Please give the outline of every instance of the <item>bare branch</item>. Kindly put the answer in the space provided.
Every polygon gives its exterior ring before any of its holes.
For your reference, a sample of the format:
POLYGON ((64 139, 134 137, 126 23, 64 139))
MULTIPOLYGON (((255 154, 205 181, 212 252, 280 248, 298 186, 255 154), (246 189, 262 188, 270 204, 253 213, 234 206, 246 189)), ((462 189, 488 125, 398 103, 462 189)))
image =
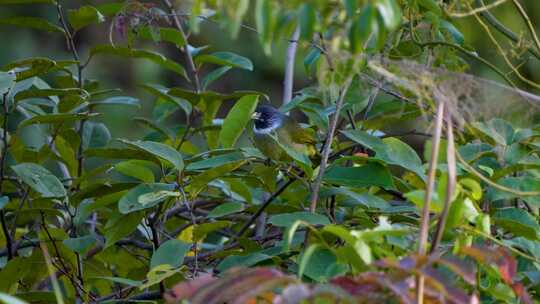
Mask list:
POLYGON ((283 106, 291 101, 292 97, 294 78, 294 74, 295 60, 298 41, 300 33, 300 28, 301 27, 297 26, 291 37, 288 48, 287 47, 285 66, 284 84, 283 91, 283 101, 282 99, 283 106))
MULTIPOLYGON (((437 106, 436 119, 432 142, 432 147, 430 159, 427 183, 425 193, 423 210, 422 210, 420 230, 418 253, 420 256, 425 255, 427 243, 429 226, 430 210, 430 205, 435 182, 435 178, 437 166, 442 128, 444 112, 444 102, 439 102, 437 106)), ((417 278, 417 303, 422 304, 424 295, 424 276, 420 275, 417 278)))
POLYGON ((319 171, 312 189, 311 190, 312 192, 310 202, 310 212, 314 213, 316 209, 319 193, 320 188, 322 183, 322 179, 326 169, 330 153, 331 153, 331 147, 334 137, 341 110, 342 109, 346 93, 350 85, 351 80, 347 80, 347 81, 339 93, 338 99, 336 103, 336 110, 333 116, 331 121, 329 130, 326 139, 321 157, 321 162, 319 167, 319 171))
POLYGON ((447 167, 448 165, 447 180, 448 178, 447 184, 446 195, 443 208, 437 226, 434 239, 431 247, 429 252, 433 253, 441 242, 448 216, 450 208, 456 185, 456 169, 455 148, 454 141, 453 128, 451 116, 448 110, 445 114, 446 119, 447 149, 447 167))
POLYGON ((201 87, 197 71, 192 57, 188 49, 187 41, 187 35, 186 35, 181 22, 178 16, 175 12, 174 7, 170 0, 163 0, 164 5, 166 6, 170 13, 176 28, 181 34, 187 44, 181 48, 182 53, 183 53, 185 58, 187 67, 187 71, 193 86, 196 91, 199 92, 201 91, 201 87))

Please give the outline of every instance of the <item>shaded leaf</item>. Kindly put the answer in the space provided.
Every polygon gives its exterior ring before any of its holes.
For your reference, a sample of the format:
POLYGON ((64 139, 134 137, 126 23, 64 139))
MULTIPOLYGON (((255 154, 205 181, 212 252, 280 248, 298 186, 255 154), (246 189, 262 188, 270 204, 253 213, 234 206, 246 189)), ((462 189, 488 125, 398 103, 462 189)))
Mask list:
POLYGON ((63 197, 67 194, 63 185, 59 179, 42 166, 32 163, 23 163, 11 167, 20 179, 31 187, 34 191, 41 193, 43 197, 63 197))
POLYGON ((332 166, 324 175, 323 180, 328 183, 332 183, 345 186, 356 187, 381 186, 388 189, 393 189, 394 187, 391 175, 387 168, 377 163, 369 163, 360 167, 348 167, 332 166))
POLYGON ((51 32, 64 33, 64 30, 60 27, 44 19, 35 17, 23 17, 19 16, 19 17, 0 18, 0 25, 4 24, 5 25, 13 25, 22 27, 26 27, 51 32))
POLYGON ((173 267, 178 267, 183 264, 183 260, 186 254, 191 248, 191 244, 188 244, 175 239, 171 239, 161 244, 159 247, 152 255, 150 266, 151 269, 164 264, 169 265, 173 267))
POLYGON ((146 50, 132 49, 125 47, 115 47, 108 45, 101 45, 95 47, 91 49, 90 53, 90 57, 100 54, 105 54, 119 56, 129 58, 129 57, 133 58, 146 59, 165 68, 173 71, 185 77, 186 77, 185 71, 183 67, 179 64, 175 62, 156 52, 148 51, 146 50))
POLYGON ((173 184, 153 183, 151 184, 141 184, 137 186, 129 191, 119 200, 118 204, 118 208, 121 213, 124 214, 130 213, 139 210, 150 208, 158 204, 166 198, 166 197, 161 196, 158 198, 148 202, 144 204, 138 199, 145 194, 151 194, 162 191, 172 191, 176 188, 173 184))
POLYGON ((219 205, 213 209, 212 209, 208 215, 209 218, 215 218, 224 216, 235 213, 240 212, 244 210, 244 206, 242 203, 236 202, 231 202, 229 203, 224 203, 219 205))
POLYGON ((196 63, 211 63, 219 65, 234 67, 244 69, 251 71, 253 70, 253 65, 251 61, 247 58, 236 54, 231 52, 216 52, 209 55, 200 55, 195 58, 196 63))
POLYGON ((269 218, 269 223, 275 226, 282 227, 288 227, 292 225, 297 221, 302 221, 308 223, 312 225, 326 225, 331 224, 329 220, 326 216, 314 213, 302 211, 301 212, 287 213, 274 215, 269 218))
POLYGON ((83 255, 87 253, 93 245, 97 242, 96 238, 92 235, 88 235, 84 236, 81 236, 81 237, 65 239, 62 243, 67 247, 75 252, 76 252, 83 255))
POLYGON ((540 226, 534 217, 530 215, 527 211, 517 208, 507 208, 496 211, 493 217, 496 223, 503 227, 506 231, 510 232, 516 236, 522 236, 526 238, 531 239, 538 240, 538 231, 540 231, 540 226))
POLYGON ((94 7, 86 5, 87 6, 82 6, 77 9, 68 10, 68 18, 69 22, 75 31, 76 31, 92 23, 100 23, 105 21, 105 17, 94 7))
POLYGON ((136 141, 120 140, 124 143, 135 148, 145 151, 161 159, 165 160, 173 165, 178 171, 182 171, 184 167, 183 159, 180 153, 173 148, 165 144, 157 142, 149 141, 136 141))

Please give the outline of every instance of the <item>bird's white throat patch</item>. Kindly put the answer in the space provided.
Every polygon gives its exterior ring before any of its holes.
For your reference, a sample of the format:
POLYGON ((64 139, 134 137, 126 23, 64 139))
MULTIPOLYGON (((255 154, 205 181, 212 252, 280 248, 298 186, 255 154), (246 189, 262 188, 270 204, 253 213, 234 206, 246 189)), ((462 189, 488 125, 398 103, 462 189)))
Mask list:
POLYGON ((255 125, 253 128, 253 132, 256 134, 269 134, 280 126, 280 121, 278 120, 276 120, 272 122, 272 123, 269 127, 263 128, 257 128, 255 125))

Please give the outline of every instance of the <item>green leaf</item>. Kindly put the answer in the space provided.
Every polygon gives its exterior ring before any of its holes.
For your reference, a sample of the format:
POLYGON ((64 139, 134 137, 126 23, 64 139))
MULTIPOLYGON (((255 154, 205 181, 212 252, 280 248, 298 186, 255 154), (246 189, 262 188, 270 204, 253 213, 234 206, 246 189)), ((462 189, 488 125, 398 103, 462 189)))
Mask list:
POLYGON ((97 242, 96 238, 92 235, 87 235, 81 237, 65 239, 62 243, 67 247, 73 251, 83 255, 87 253, 93 245, 97 242))
POLYGON ((209 55, 200 55, 195 58, 195 60, 198 64, 203 63, 210 63, 224 66, 235 67, 251 71, 253 70, 253 65, 251 61, 247 58, 236 54, 231 52, 216 52, 209 55))
POLYGON ((13 62, 3 67, 3 69, 8 70, 13 70, 18 68, 16 72, 17 81, 24 80, 36 76, 44 74, 53 70, 58 67, 58 63, 47 58, 42 58, 38 57, 34 58, 25 59, 13 62))
POLYGON ((18 128, 20 129, 27 126, 35 124, 63 124, 68 122, 72 122, 82 120, 101 115, 98 113, 87 113, 71 114, 65 113, 63 114, 56 114, 38 115, 26 120, 19 124, 18 128))
POLYGON ((2 210, 9 202, 9 197, 7 196, 0 196, 0 210, 2 210))
POLYGON ((178 268, 172 267, 169 265, 160 265, 150 270, 147 274, 147 282, 139 286, 139 290, 143 290, 149 288, 149 287, 159 283, 164 280, 174 275, 182 270, 182 268, 178 268))
POLYGON ((207 216, 210 218, 215 218, 224 216, 240 212, 244 210, 244 206, 242 203, 236 202, 232 202, 228 203, 224 203, 219 205, 210 211, 210 212, 207 216))
POLYGON ((173 165, 178 171, 182 171, 184 167, 183 159, 180 153, 173 148, 165 144, 157 142, 149 141, 137 141, 119 140, 122 142, 130 146, 147 152, 161 159, 165 160, 173 165))
POLYGON ((302 221, 308 223, 312 225, 327 225, 331 223, 326 216, 319 214, 303 211, 298 212, 281 214, 274 215, 269 218, 269 223, 275 226, 282 227, 288 227, 292 225, 297 221, 302 221))
POLYGON ((271 256, 260 252, 256 252, 251 254, 245 255, 234 255, 228 256, 222 260, 220 264, 215 268, 221 272, 222 272, 234 267, 244 266, 245 267, 250 267, 255 265, 263 261, 269 260, 273 257, 271 256))
MULTIPOLYGON (((498 183, 511 189, 515 189, 519 191, 540 191, 540 181, 538 178, 527 176, 522 176, 520 177, 507 177, 498 181, 498 183)), ((490 187, 487 192, 487 199, 490 201, 495 201, 505 199, 510 199, 517 198, 521 199, 530 204, 534 206, 540 206, 540 196, 520 196, 514 193, 509 192, 505 191, 501 191, 490 187)))
POLYGON ((337 258, 334 253, 328 249, 324 248, 318 244, 314 244, 306 249, 300 259, 300 263, 298 272, 298 276, 306 275, 308 277, 319 282, 325 282, 334 277, 340 274, 344 274, 347 270, 346 266, 337 263, 337 258))
POLYGON ((437 3, 433 0, 418 0, 418 4, 425 9, 434 13, 440 16, 442 13, 441 9, 437 3))
POLYGON ((139 150, 124 148, 91 148, 84 151, 85 157, 98 157, 108 159, 135 159, 150 160, 154 160, 155 158, 145 152, 142 152, 139 150))
POLYGON ((271 50, 273 34, 273 8, 270 0, 256 0, 255 9, 255 17, 256 27, 259 34, 259 40, 263 46, 264 52, 267 56, 271 54, 271 50))
POLYGON ((165 68, 175 72, 183 76, 187 79, 185 71, 183 67, 179 64, 175 62, 156 52, 148 51, 146 50, 132 49, 125 47, 114 47, 110 45, 101 45, 95 47, 91 49, 90 54, 90 58, 96 55, 101 54, 105 54, 119 56, 127 58, 133 58, 144 59, 148 60, 165 68))
POLYGON ((245 158, 244 154, 237 152, 232 153, 228 153, 224 154, 194 162, 190 163, 186 166, 186 170, 191 170, 189 171, 198 170, 212 168, 216 167, 241 160, 245 158))
POLYGON ((150 267, 152 269, 160 265, 169 265, 173 267, 178 267, 182 265, 185 256, 189 251, 191 247, 191 244, 188 244, 175 239, 171 239, 161 244, 157 250, 153 253, 151 258, 150 267))
MULTIPOLYGON (((186 43, 186 42, 181 32, 175 29, 171 28, 160 28, 156 29, 159 33, 159 38, 164 41, 172 43, 179 47, 183 47, 186 43)), ((152 35, 152 31, 150 27, 145 26, 138 29, 137 34, 140 38, 151 40, 153 40, 152 35)))
MULTIPOLYGON (((405 193, 404 195, 407 199, 416 205, 418 210, 422 210, 425 204, 425 190, 416 190, 405 193)), ((444 198, 440 198, 438 193, 435 191, 433 191, 431 196, 430 205, 430 211, 440 213, 443 208, 443 202, 444 198)))
POLYGON ((68 10, 68 18, 69 22, 75 31, 76 31, 92 23, 100 23, 105 21, 105 17, 94 7, 85 5, 75 10, 68 10))
POLYGON ((515 131, 511 124, 506 121, 501 119, 495 118, 485 123, 481 122, 477 122, 471 123, 474 127, 497 143, 504 146, 508 146, 512 144, 515 131))
POLYGON ((323 180, 328 183, 332 183, 344 186, 357 187, 379 186, 388 189, 393 189, 394 185, 392 180, 392 176, 386 167, 377 163, 369 163, 360 167, 348 167, 332 166, 324 175, 323 180))
POLYGON ((382 161, 388 164, 397 165, 409 170, 415 173, 423 179, 425 179, 424 168, 423 168, 421 159, 413 149, 405 143, 396 138, 386 138, 382 140, 380 138, 370 135, 363 131, 357 130, 350 130, 340 132, 350 139, 362 145, 363 146, 372 150, 376 153, 374 158, 382 161))
POLYGON ((114 166, 115 170, 123 174, 124 175, 132 177, 142 181, 146 183, 154 183, 155 179, 153 172, 147 167, 147 162, 139 160, 127 160, 129 161, 120 162, 114 166))
POLYGON ((102 100, 98 101, 94 101, 90 103, 89 107, 100 105, 114 105, 129 106, 133 106, 138 108, 142 107, 141 106, 139 99, 133 97, 127 96, 115 96, 102 100))
POLYGON ((118 203, 118 207, 119 211, 123 214, 127 214, 136 211, 145 209, 150 208, 158 204, 164 200, 167 196, 160 195, 154 199, 150 201, 144 200, 142 204, 140 200, 141 195, 144 199, 144 195, 152 195, 161 191, 172 191, 176 188, 173 184, 154 183, 150 184, 141 184, 130 190, 126 194, 122 196, 118 203))
MULTIPOLYGON (((29 303, 25 301, 10 295, 5 293, 0 292, 0 302, 7 304, 27 304, 29 303)), ((2 0, 0 0, 0 4, 2 4, 2 0)))
POLYGON ((245 164, 247 160, 243 159, 238 161, 227 163, 223 165, 209 169, 198 175, 194 177, 191 183, 188 187, 190 196, 193 198, 197 196, 199 192, 206 188, 211 181, 230 172, 235 170, 245 164))
POLYGON ((145 206, 150 205, 154 205, 170 197, 179 197, 183 195, 181 193, 176 191, 171 191, 163 190, 161 191, 157 191, 143 194, 139 196, 137 200, 141 204, 145 206))
POLYGON ((56 176, 55 176, 42 166, 32 163, 23 163, 11 167, 13 170, 22 181, 30 186, 34 191, 41 193, 43 197, 47 198, 52 197, 63 197, 67 195, 66 191, 63 185, 56 176))
POLYGON ((46 4, 55 4, 57 3, 53 0, 0 0, 0 5, 15 4, 27 4, 34 3, 39 4, 37 3, 46 4))
POLYGON ((299 9, 299 15, 300 35, 302 39, 309 41, 313 40, 313 33, 315 32, 316 20, 317 18, 315 9, 311 3, 304 3, 299 9))
POLYGON ((169 95, 168 93, 169 89, 159 85, 151 84, 145 84, 140 86, 150 93, 169 102, 174 104, 180 108, 184 111, 186 115, 190 115, 192 111, 192 107, 191 103, 186 100, 185 99, 169 95))
POLYGON ((350 18, 351 18, 356 14, 358 7, 358 1, 356 0, 343 0, 343 3, 347 13, 347 17, 350 18))
POLYGON ((389 31, 393 30, 397 28, 401 23, 401 11, 399 6, 396 2, 396 0, 378 0, 375 2, 375 6, 383 20, 384 24, 389 31))
POLYGON ((8 92, 15 83, 16 78, 16 74, 13 72, 0 72, 0 95, 2 95, 8 92))
POLYGON ((313 68, 313 67, 318 61, 322 53, 318 48, 311 48, 309 52, 305 57, 303 63, 304 63, 304 67, 308 75, 309 74, 310 74, 313 68))
POLYGON ((507 231, 517 236, 521 236, 530 239, 535 240, 539 240, 538 232, 540 231, 540 226, 534 217, 530 215, 527 211, 517 208, 507 208, 496 211, 493 216, 495 223, 503 227, 507 231))
POLYGON ((53 99, 52 97, 57 97, 73 95, 78 95, 82 98, 84 98, 90 94, 83 90, 76 88, 70 88, 66 89, 31 89, 19 92, 13 97, 16 102, 29 98, 44 97, 51 97, 51 99, 55 101, 56 104, 58 104, 58 99, 56 98, 53 99))
POLYGON ((218 79, 230 70, 233 67, 228 66, 224 66, 217 69, 216 69, 209 73, 203 78, 202 83, 203 90, 204 90, 213 82, 218 79))
POLYGON ((115 214, 109 217, 109 221, 107 223, 105 227, 105 233, 104 235, 106 240, 105 247, 106 248, 114 244, 118 241, 127 236, 136 230, 137 226, 140 224, 143 217, 143 214, 139 212, 134 212, 126 215, 120 214, 115 214))
POLYGON ((193 241, 196 242, 204 240, 208 234, 217 230, 225 228, 230 226, 234 223, 227 221, 218 221, 214 222, 205 223, 195 226, 195 227, 193 231, 193 241))
POLYGON ((51 32, 64 33, 64 30, 60 27, 44 19, 35 17, 11 17, 7 18, 0 18, 0 25, 4 24, 5 25, 13 25, 21 27, 26 27, 51 32))
POLYGON ((233 39, 236 39, 241 28, 244 15, 245 15, 249 7, 250 0, 237 0, 239 1, 229 2, 229 5, 234 5, 236 6, 231 8, 234 13, 230 27, 231 29, 231 35, 233 39))
POLYGON ((97 276, 95 277, 91 277, 88 279, 93 280, 105 280, 120 284, 129 286, 134 287, 138 287, 143 284, 142 283, 141 281, 138 281, 130 279, 118 277, 109 277, 101 276, 97 276))
POLYGON ((358 53, 362 51, 367 44, 368 40, 371 35, 378 35, 378 26, 376 16, 376 12, 372 5, 367 4, 362 10, 358 18, 354 19, 349 30, 349 37, 351 52, 358 53))
POLYGON ((251 116, 257 105, 259 97, 258 95, 247 95, 238 100, 228 114, 223 123, 219 136, 219 140, 224 148, 232 148, 245 129, 248 123, 251 119, 251 116))
POLYGON ((456 43, 460 45, 464 45, 465 41, 464 36, 453 24, 445 20, 440 19, 441 27, 449 32, 456 43))
POLYGON ((166 127, 163 126, 159 123, 151 119, 150 119, 143 117, 137 117, 133 118, 134 123, 135 122, 141 124, 141 125, 161 134, 165 138, 170 140, 174 142, 176 135, 170 130, 166 127))

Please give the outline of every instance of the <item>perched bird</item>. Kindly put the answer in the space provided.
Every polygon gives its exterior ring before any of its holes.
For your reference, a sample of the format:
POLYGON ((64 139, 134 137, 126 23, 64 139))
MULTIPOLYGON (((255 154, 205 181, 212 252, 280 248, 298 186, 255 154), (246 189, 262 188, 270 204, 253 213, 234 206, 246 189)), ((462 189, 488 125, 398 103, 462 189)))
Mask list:
POLYGON ((310 156, 314 155, 316 152, 314 136, 310 130, 302 128, 294 119, 286 115, 270 105, 259 105, 253 113, 252 118, 254 122, 253 127, 253 141, 255 145, 264 155, 273 160, 280 161, 290 161, 291 158, 283 146, 296 152, 310 156))

